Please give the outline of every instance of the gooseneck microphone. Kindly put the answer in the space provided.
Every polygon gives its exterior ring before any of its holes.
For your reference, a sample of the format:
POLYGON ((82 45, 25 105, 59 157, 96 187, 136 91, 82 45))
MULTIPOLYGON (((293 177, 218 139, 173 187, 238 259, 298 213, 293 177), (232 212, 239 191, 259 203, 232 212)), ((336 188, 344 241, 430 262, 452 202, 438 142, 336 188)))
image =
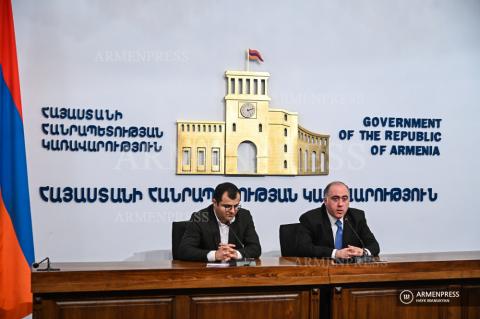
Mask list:
POLYGON ((349 227, 352 231, 356 237, 360 242, 362 247, 361 247, 363 251, 363 255, 361 256, 356 256, 352 258, 355 259, 355 263, 360 263, 371 262, 373 261, 373 257, 369 255, 366 254, 365 244, 359 235, 351 224, 351 223, 348 217, 344 217, 344 221, 349 227))
POLYGON ((363 241, 356 231, 355 230, 351 224, 349 219, 347 218, 349 217, 344 217, 344 221, 349 227, 355 235, 358 240, 360 241, 362 248, 365 254, 365 245, 363 241))
POLYGON ((245 246, 231 226, 231 222, 227 222, 226 224, 229 228, 229 232, 231 231, 235 238, 240 244, 241 245, 243 250, 242 259, 240 260, 235 260, 235 265, 238 266, 256 266, 256 263, 254 259, 250 258, 247 257, 245 246))
POLYGON ((47 263, 47 267, 42 269, 38 269, 37 271, 58 271, 61 269, 57 268, 51 268, 50 260, 49 257, 47 257, 45 258, 39 262, 34 262, 32 265, 33 268, 37 269, 40 265, 46 261, 47 263))

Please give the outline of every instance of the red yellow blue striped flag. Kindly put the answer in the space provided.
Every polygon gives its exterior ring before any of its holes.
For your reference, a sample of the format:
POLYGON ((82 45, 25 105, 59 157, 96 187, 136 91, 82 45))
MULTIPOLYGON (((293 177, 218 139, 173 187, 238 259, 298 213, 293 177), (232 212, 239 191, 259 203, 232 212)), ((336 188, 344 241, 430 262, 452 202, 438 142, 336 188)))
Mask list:
POLYGON ((0 318, 11 319, 24 317, 32 312, 31 277, 30 265, 34 260, 34 251, 27 172, 23 120, 19 81, 14 27, 11 0, 0 0, 0 318))
POLYGON ((252 49, 248 49, 248 59, 251 61, 259 61, 264 62, 264 61, 259 51, 257 50, 252 49))

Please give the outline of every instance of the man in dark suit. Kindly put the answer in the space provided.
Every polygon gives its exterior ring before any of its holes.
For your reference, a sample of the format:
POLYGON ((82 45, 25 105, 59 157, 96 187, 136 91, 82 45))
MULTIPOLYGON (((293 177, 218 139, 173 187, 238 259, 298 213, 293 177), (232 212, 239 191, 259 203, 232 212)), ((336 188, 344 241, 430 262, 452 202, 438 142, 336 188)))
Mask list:
POLYGON ((240 191, 233 183, 222 183, 217 186, 213 195, 212 204, 208 207, 192 214, 190 222, 187 227, 179 246, 179 259, 183 260, 204 261, 225 261, 247 258, 258 258, 261 253, 261 248, 250 211, 240 208, 240 191))
POLYGON ((349 207, 349 188, 345 183, 337 181, 331 183, 325 188, 324 197, 324 203, 320 208, 314 209, 303 214, 300 218, 300 226, 297 235, 297 248, 300 256, 312 257, 350 258, 358 256, 369 255, 377 256, 380 251, 379 245, 373 234, 368 227, 363 211, 349 207))

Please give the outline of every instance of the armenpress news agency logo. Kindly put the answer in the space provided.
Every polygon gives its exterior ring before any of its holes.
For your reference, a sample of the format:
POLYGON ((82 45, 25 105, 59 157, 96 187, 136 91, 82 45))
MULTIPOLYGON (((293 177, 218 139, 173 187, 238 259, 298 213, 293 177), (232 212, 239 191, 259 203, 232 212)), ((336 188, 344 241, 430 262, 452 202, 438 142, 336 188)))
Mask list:
POLYGON ((434 288, 416 288, 414 291, 410 290, 404 290, 400 292, 399 297, 399 301, 404 305, 408 305, 412 304, 419 305, 419 304, 426 305, 432 304, 439 305, 459 305, 461 300, 460 295, 460 290, 456 289, 434 288))
POLYGON ((414 294, 409 290, 404 290, 400 293, 399 298, 401 303, 405 304, 409 304, 413 302, 414 300, 414 294))

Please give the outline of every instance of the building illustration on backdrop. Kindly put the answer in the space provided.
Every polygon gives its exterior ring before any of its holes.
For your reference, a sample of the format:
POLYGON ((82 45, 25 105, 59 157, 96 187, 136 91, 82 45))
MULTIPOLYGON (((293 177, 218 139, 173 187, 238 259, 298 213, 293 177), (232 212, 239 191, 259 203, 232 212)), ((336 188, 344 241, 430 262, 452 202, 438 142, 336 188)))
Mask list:
POLYGON ((270 108, 270 100, 268 86, 269 72, 238 71, 226 71, 227 91, 225 98, 225 121, 195 120, 177 120, 177 174, 208 175, 329 175, 329 135, 315 133, 302 127, 298 123, 298 113, 276 108, 270 108))

